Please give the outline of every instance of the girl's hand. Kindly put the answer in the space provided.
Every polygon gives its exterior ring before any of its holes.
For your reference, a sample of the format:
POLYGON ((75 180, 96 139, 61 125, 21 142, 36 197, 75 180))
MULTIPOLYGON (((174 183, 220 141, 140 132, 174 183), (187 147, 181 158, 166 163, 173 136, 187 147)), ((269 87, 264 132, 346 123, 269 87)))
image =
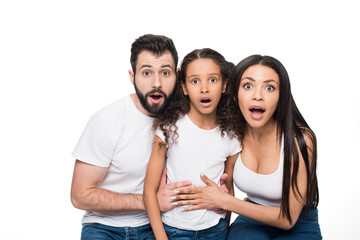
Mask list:
POLYGON ((217 184, 209 179, 203 174, 201 174, 200 177, 207 185, 202 187, 193 187, 181 189, 179 191, 179 195, 175 197, 177 197, 178 201, 178 205, 192 205, 182 209, 188 211, 199 209, 203 209, 214 210, 223 209, 223 205, 224 201, 229 195, 222 190, 217 184))

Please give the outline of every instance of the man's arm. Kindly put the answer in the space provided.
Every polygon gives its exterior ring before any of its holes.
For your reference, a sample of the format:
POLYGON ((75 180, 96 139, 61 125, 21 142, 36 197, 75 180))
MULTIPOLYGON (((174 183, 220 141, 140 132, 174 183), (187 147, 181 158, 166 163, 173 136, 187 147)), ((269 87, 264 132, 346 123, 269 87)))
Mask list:
POLYGON ((106 213, 119 213, 143 211, 145 210, 143 202, 142 195, 136 194, 121 194, 103 189, 97 187, 98 183, 104 178, 109 168, 100 167, 88 164, 81 161, 77 160, 75 164, 71 190, 71 200, 74 207, 84 210, 106 213))
MULTIPOLYGON (((88 211, 93 211, 107 213, 121 213, 130 212, 145 211, 142 194, 119 194, 105 189, 97 188, 98 183, 104 178, 109 168, 100 167, 88 164, 81 161, 77 160, 75 164, 71 190, 71 199, 72 203, 76 208, 88 211)), ((189 181, 184 181, 166 184, 166 168, 162 175, 159 188, 157 195, 161 212, 162 211, 167 211, 171 209, 175 206, 173 203, 177 194, 179 189, 192 185, 189 181)))

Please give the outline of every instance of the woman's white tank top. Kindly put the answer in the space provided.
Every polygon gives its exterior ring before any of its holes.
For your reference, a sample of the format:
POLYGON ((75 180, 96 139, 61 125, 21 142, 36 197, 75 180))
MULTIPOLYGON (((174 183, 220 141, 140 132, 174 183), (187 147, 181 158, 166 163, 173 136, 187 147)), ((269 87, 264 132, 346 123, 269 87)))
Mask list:
POLYGON ((241 153, 235 163, 233 175, 233 180, 238 189, 247 194, 247 198, 253 202, 263 205, 269 206, 280 207, 282 192, 283 165, 283 135, 281 141, 280 156, 279 165, 277 169, 274 173, 265 175, 256 173, 246 167, 243 163, 241 159, 241 153))

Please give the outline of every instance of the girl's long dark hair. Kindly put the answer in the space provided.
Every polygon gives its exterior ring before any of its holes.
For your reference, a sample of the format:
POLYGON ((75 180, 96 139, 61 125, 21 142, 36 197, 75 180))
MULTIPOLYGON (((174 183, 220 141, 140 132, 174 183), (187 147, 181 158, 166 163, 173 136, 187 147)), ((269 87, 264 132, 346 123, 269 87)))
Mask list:
MULTIPOLYGON (((181 64, 174 91, 174 95, 169 105, 163 114, 157 115, 153 125, 153 130, 160 128, 164 133, 166 145, 176 142, 177 134, 177 129, 176 122, 190 110, 190 101, 189 97, 183 94, 181 83, 185 84, 187 67, 193 61, 197 59, 212 59, 220 68, 223 84, 227 84, 231 74, 234 64, 227 62, 223 56, 215 50, 208 48, 201 49, 196 49, 185 56, 181 64)), ((217 120, 222 134, 226 131, 230 136, 232 132, 227 125, 228 119, 227 114, 227 110, 229 102, 228 99, 228 89, 222 95, 216 111, 217 120)))
POLYGON ((317 158, 317 143, 315 135, 301 114, 294 101, 291 91, 289 77, 287 71, 280 61, 270 56, 252 55, 240 61, 236 67, 230 79, 230 101, 233 103, 229 109, 231 113, 232 118, 237 120, 230 121, 231 127, 238 136, 243 136, 246 128, 246 121, 241 113, 238 102, 238 90, 240 86, 240 80, 245 70, 251 66, 259 64, 272 68, 279 75, 280 83, 280 92, 278 105, 273 117, 277 123, 277 127, 278 137, 282 132, 284 135, 284 162, 283 175, 281 209, 281 214, 287 218, 291 224, 292 220, 289 205, 290 187, 293 191, 296 198, 302 198, 298 185, 297 180, 299 165, 299 152, 296 143, 297 142, 306 167, 307 179, 307 186, 305 204, 304 208, 307 212, 312 208, 316 208, 319 201, 319 196, 316 172, 317 158), (305 134, 310 140, 312 146, 307 146, 304 136, 305 134), (312 148, 311 159, 308 153, 312 148))

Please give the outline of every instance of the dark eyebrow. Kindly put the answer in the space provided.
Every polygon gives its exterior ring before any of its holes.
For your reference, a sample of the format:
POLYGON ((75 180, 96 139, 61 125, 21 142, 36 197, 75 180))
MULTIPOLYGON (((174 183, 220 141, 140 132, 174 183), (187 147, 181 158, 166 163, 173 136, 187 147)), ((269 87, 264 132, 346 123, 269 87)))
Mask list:
MULTIPOLYGON (((214 73, 210 73, 209 76, 215 76, 213 75, 220 77, 221 75, 222 74, 214 73)), ((187 78, 196 77, 200 76, 198 74, 194 74, 194 75, 187 76, 187 78)))
MULTIPOLYGON (((145 65, 147 64, 143 65, 140 67, 140 69, 145 68, 152 68, 152 66, 150 65, 145 65)), ((172 66, 168 64, 166 65, 162 65, 161 68, 171 68, 172 70, 172 66)))
POLYGON ((187 76, 186 78, 198 77, 199 76, 195 74, 193 75, 187 76))
POLYGON ((256 81, 252 78, 250 77, 245 77, 241 79, 240 82, 244 80, 256 81))
POLYGON ((212 76, 213 75, 220 76, 222 74, 215 73, 211 73, 208 75, 212 76))
MULTIPOLYGON (((264 83, 268 83, 273 82, 277 84, 278 86, 279 84, 279 83, 272 79, 268 79, 270 80, 265 80, 264 83)), ((249 77, 245 77, 241 79, 240 82, 246 79, 247 80, 254 81, 255 83, 255 80, 253 78, 249 77)))
POLYGON ((279 84, 279 83, 272 79, 268 79, 270 80, 265 80, 264 83, 268 83, 272 82, 277 84, 278 86, 279 84))
POLYGON ((160 67, 165 68, 171 68, 172 70, 172 66, 169 64, 167 65, 163 65, 160 67))
POLYGON ((151 65, 142 65, 140 68, 140 69, 148 67, 151 68, 151 65))

